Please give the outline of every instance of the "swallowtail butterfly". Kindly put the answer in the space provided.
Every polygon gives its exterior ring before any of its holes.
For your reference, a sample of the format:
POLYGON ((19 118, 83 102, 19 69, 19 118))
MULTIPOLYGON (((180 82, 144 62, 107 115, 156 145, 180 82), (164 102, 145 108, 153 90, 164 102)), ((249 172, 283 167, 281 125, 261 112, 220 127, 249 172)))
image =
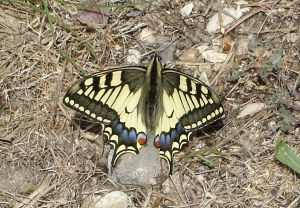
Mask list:
POLYGON ((73 109, 102 124, 104 134, 108 139, 114 150, 114 154, 112 160, 112 166, 114 166, 119 156, 127 152, 130 152, 138 154, 140 149, 147 143, 147 135, 155 135, 153 145, 160 149, 160 156, 168 161, 169 165, 170 175, 172 173, 173 157, 175 153, 179 152, 188 141, 191 133, 204 127, 223 117, 224 109, 217 94, 209 87, 201 81, 191 76, 178 71, 165 68, 161 64, 159 56, 155 54, 147 67, 138 66, 134 66, 110 68, 104 71, 87 76, 75 83, 67 92, 63 100, 64 104, 73 109))

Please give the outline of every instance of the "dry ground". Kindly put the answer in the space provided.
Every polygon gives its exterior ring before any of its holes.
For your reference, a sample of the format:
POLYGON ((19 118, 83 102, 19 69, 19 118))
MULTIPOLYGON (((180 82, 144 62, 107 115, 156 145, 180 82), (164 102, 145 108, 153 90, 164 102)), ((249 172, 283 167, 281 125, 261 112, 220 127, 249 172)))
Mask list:
POLYGON ((83 24, 85 15, 78 16, 78 2, 70 2, 30 0, 26 1, 10 0, 0 2, 0 89, 0 207, 80 207, 86 198, 95 195, 101 195, 116 190, 127 193, 136 207, 300 207, 300 181, 298 175, 275 159, 274 150, 277 140, 282 137, 299 156, 300 154, 300 109, 299 105, 300 75, 300 4, 299 0, 257 1, 249 2, 248 18, 235 20, 231 30, 225 29, 229 36, 224 36, 220 33, 212 35, 205 32, 205 27, 210 17, 227 5, 236 7, 236 1, 228 1, 223 4, 209 1, 194 1, 193 13, 183 18, 178 11, 186 4, 183 0, 171 1, 155 1, 145 4, 133 4, 117 3, 124 6, 110 6, 103 11, 105 18, 96 19, 103 24, 95 29, 93 23, 83 24), (142 55, 142 64, 145 65, 149 59, 151 52, 158 51, 164 42, 168 42, 173 46, 166 49, 171 53, 169 67, 178 68, 196 76, 204 73, 212 81, 212 86, 222 98, 226 111, 223 128, 201 136, 195 136, 190 146, 177 156, 173 183, 166 183, 151 190, 142 187, 128 186, 113 183, 108 174, 106 160, 108 147, 103 145, 102 139, 87 139, 85 133, 72 125, 73 112, 63 106, 61 98, 71 83, 83 76, 100 70, 109 65, 125 65, 130 49, 138 50, 142 55), (179 61, 181 54, 187 50, 205 44, 227 54, 227 60, 217 64, 209 64, 199 55, 193 61, 187 61, 183 58, 179 61), (250 103, 264 103, 266 107, 259 112, 237 118, 241 108, 250 103), (153 31, 155 39, 153 43, 146 43, 140 40, 139 34, 146 27, 153 31), (229 45, 212 45, 215 40, 229 45), (208 69, 203 73, 203 65, 208 69))

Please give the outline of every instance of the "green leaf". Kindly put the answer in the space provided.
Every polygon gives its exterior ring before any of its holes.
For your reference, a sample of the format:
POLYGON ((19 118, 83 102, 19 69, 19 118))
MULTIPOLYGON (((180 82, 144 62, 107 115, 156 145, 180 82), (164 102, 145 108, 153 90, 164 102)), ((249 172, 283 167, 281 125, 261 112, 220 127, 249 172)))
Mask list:
POLYGON ((300 174, 300 160, 297 156, 292 150, 284 141, 285 140, 280 139, 275 148, 275 156, 278 160, 292 169, 299 174, 300 174))

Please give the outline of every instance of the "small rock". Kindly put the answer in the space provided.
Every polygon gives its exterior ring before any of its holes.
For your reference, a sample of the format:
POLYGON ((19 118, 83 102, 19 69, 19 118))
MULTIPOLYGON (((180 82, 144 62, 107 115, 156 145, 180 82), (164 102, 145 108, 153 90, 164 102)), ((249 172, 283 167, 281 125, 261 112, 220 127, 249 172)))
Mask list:
POLYGON ((129 205, 129 199, 128 195, 123 192, 119 191, 113 191, 115 192, 111 192, 105 195, 99 199, 96 199, 91 207, 92 208, 127 208, 129 205))
POLYGON ((216 38, 212 39, 211 43, 212 41, 212 46, 221 46, 222 44, 222 40, 219 38, 216 38))
MULTIPOLYGON (((224 33, 224 27, 228 25, 234 21, 234 20, 231 16, 236 17, 234 18, 239 19, 245 12, 249 11, 249 8, 241 8, 242 3, 241 5, 240 3, 238 4, 236 9, 232 7, 228 8, 224 8, 224 10, 230 14, 232 15, 230 16, 229 16, 223 13, 221 13, 222 27, 223 28, 221 28, 219 20, 219 15, 218 13, 214 14, 207 24, 206 29, 206 30, 209 34, 213 34, 218 32, 221 30, 222 33, 224 33)), ((243 3, 246 4, 246 3, 247 2, 243 3)))
POLYGON ((184 17, 188 17, 192 12, 194 5, 194 3, 192 2, 187 4, 182 8, 180 10, 180 14, 184 17))
POLYGON ((181 61, 188 62, 195 62, 197 58, 200 54, 199 50, 196 48, 191 48, 189 49, 188 49, 184 51, 183 52, 179 57, 180 62, 181 61))
MULTIPOLYGON (((113 154, 113 150, 110 151, 108 158, 108 165, 113 181, 123 184, 128 184, 144 186, 149 186, 158 184, 161 177, 162 172, 161 167, 161 162, 159 156, 159 150, 153 145, 146 145, 139 150, 139 154, 127 153, 121 156, 118 160, 115 167, 111 167, 111 162, 113 154)), ((153 144, 154 138, 156 136, 152 136, 149 133, 149 144, 153 144)))
POLYGON ((174 59, 174 56, 176 48, 176 42, 173 43, 169 42, 165 42, 163 43, 162 43, 158 50, 158 51, 162 51, 159 54, 161 58, 161 63, 164 64, 168 63, 172 63, 174 59))
POLYGON ((144 28, 139 35, 139 39, 144 43, 147 44, 152 45, 157 43, 157 40, 155 36, 154 37, 154 32, 150 29, 148 28, 144 28))
POLYGON ((246 116, 249 115, 257 113, 261 111, 266 108, 266 105, 263 103, 251 103, 243 107, 243 109, 242 109, 237 117, 237 118, 241 118, 246 116))
POLYGON ((121 45, 117 44, 115 44, 114 49, 117 51, 119 51, 123 49, 123 47, 121 45))
POLYGON ((202 53, 202 57, 206 60, 213 63, 220 63, 225 61, 227 56, 227 54, 218 52, 213 50, 208 50, 203 52, 202 53))
POLYGON ((139 64, 141 59, 141 55, 139 51, 134 49, 129 49, 128 52, 129 54, 126 59, 127 63, 131 64, 135 64, 135 65, 139 64))
POLYGON ((171 42, 173 40, 171 38, 163 35, 157 35, 156 38, 158 44, 160 45, 167 42, 171 42))
POLYGON ((201 53, 207 50, 209 47, 208 45, 201 45, 198 47, 197 48, 199 51, 201 53))

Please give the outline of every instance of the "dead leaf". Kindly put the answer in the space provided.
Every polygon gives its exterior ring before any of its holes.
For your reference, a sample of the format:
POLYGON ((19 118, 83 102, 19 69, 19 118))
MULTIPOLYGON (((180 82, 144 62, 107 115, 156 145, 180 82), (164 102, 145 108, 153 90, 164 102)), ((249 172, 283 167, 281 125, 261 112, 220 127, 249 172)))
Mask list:
POLYGON ((222 44, 223 51, 230 51, 233 41, 231 35, 226 35, 223 39, 223 46, 222 44))
POLYGON ((100 28, 106 25, 108 20, 108 16, 109 14, 110 8, 99 6, 102 4, 104 4, 104 2, 97 2, 94 0, 86 0, 84 5, 86 6, 84 7, 79 9, 79 21, 84 24, 91 28, 100 28))
POLYGON ((249 115, 257 113, 261 111, 266 108, 266 105, 263 103, 251 103, 247 105, 243 107, 243 108, 237 117, 237 118, 241 118, 246 116, 249 115))

